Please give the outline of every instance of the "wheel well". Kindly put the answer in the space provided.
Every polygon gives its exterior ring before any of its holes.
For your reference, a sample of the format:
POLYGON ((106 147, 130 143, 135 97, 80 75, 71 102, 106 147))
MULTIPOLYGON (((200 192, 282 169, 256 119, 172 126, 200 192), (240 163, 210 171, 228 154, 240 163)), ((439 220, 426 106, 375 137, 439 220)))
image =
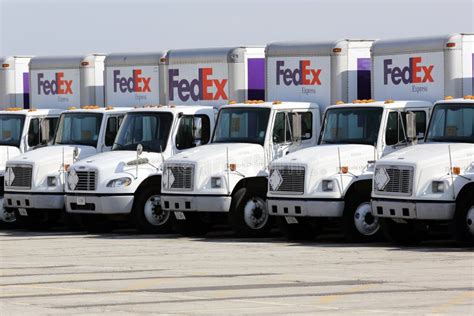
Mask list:
POLYGON ((465 185, 457 195, 456 201, 457 205, 459 202, 465 201, 470 195, 471 197, 473 193, 474 195, 474 183, 469 183, 465 185))
POLYGON ((355 195, 359 196, 363 198, 369 198, 370 200, 372 188, 372 180, 362 180, 352 183, 351 185, 347 190, 345 196, 345 200, 349 200, 351 196, 355 195))
POLYGON ((250 178, 245 178, 239 181, 232 191, 232 196, 240 189, 245 187, 250 189, 251 190, 263 195, 264 196, 266 196, 267 192, 268 185, 268 181, 266 177, 248 177, 250 178))
POLYGON ((157 175, 149 177, 142 182, 137 189, 135 193, 139 192, 142 188, 150 186, 157 186, 159 193, 161 193, 161 175, 157 175))

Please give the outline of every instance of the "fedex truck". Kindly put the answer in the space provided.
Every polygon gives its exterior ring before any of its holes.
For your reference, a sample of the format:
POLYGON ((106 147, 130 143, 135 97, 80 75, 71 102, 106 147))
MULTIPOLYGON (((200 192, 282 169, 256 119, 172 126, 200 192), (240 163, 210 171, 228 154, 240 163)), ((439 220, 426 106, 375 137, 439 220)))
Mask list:
POLYGON ((272 102, 247 102, 221 106, 211 144, 172 157, 165 162, 162 180, 162 208, 173 213, 176 231, 186 234, 201 234, 206 232, 214 221, 228 220, 233 230, 240 236, 264 236, 273 225, 266 204, 268 168, 269 163, 294 151, 316 145, 320 128, 321 115, 333 100, 344 100, 361 94, 370 99, 370 62, 369 58, 371 41, 345 41, 314 43, 279 43, 269 44, 266 49, 266 99, 272 102))
POLYGON ((382 68, 379 73, 381 79, 380 88, 387 87, 379 93, 398 96, 402 93, 407 93, 413 98, 424 98, 428 100, 438 100, 434 106, 428 130, 423 144, 408 147, 377 161, 375 165, 375 175, 373 179, 372 204, 373 215, 380 219, 383 230, 389 238, 398 243, 418 243, 430 232, 443 230, 451 231, 458 240, 472 243, 474 239, 474 185, 473 181, 474 149, 474 98, 472 97, 474 84, 473 74, 474 60, 474 34, 453 34, 432 38, 405 40, 387 40, 376 43, 374 51, 374 59, 382 68))
POLYGON ((66 109, 69 107, 79 107, 82 105, 93 105, 104 106, 104 93, 103 89, 104 73, 104 63, 105 55, 101 54, 90 54, 92 55, 80 56, 36 57, 32 58, 30 62, 30 103, 33 108, 59 108, 66 109))
POLYGON ((0 108, 10 107, 29 108, 29 64, 31 57, 29 56, 10 56, 8 57, 0 58, 1 62, 0 73, 0 108))
POLYGON ((179 105, 188 105, 197 104, 215 106, 226 104, 230 101, 241 102, 248 100, 263 100, 265 96, 265 70, 264 47, 232 47, 226 48, 184 49, 169 50, 165 59, 167 71, 166 79, 167 88, 165 92, 166 104, 179 105))

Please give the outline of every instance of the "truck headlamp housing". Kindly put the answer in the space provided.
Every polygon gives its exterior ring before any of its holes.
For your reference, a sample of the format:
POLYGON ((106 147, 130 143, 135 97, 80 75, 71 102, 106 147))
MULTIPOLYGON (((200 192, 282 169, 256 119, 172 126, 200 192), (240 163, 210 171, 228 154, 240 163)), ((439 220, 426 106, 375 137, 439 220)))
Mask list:
POLYGON ((54 176, 48 176, 47 179, 47 186, 50 187, 55 187, 57 184, 57 178, 54 176))
POLYGON ((322 190, 326 192, 333 191, 334 187, 334 181, 332 180, 323 180, 322 183, 322 190))
POLYGON ((432 184, 432 192, 435 193, 443 193, 445 190, 445 183, 442 181, 433 181, 432 184))
POLYGON ((221 188, 222 186, 222 178, 220 177, 211 177, 211 188, 221 188))
POLYGON ((132 181, 132 179, 128 177, 124 177, 115 179, 109 181, 106 186, 110 188, 125 187, 130 185, 132 181))

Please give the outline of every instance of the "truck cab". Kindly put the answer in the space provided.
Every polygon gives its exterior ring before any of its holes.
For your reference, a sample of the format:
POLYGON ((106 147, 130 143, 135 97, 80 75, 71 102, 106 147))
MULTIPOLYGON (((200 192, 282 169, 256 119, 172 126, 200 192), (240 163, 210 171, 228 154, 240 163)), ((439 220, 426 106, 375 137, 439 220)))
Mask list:
POLYGON ((472 95, 462 98, 439 101, 435 104, 424 144, 405 148, 376 162, 371 204, 373 215, 379 218, 385 233, 393 241, 403 244, 411 244, 420 242, 425 234, 442 229, 451 231, 459 241, 472 243, 474 238, 474 101, 472 95))
POLYGON ((317 146, 303 149, 271 162, 269 169, 267 204, 271 216, 278 217, 279 227, 290 238, 314 238, 328 221, 336 221, 340 223, 346 239, 353 241, 369 240, 379 231, 378 221, 373 218, 370 207, 370 199, 374 162, 380 158, 407 146, 413 141, 423 138, 432 104, 425 101, 388 101, 360 100, 353 103, 342 103, 328 107, 325 113, 322 129, 317 146), (416 118, 416 139, 409 140, 405 131, 407 127, 407 113, 412 113, 416 118))
POLYGON ((189 150, 167 159, 163 167, 162 188, 162 209, 173 212, 174 228, 179 232, 185 234, 203 234, 207 232, 211 224, 222 215, 228 219, 232 229, 240 236, 261 236, 266 234, 271 227, 271 222, 266 206, 266 200, 268 165, 272 160, 279 158, 294 150, 315 145, 320 125, 320 112, 318 104, 306 102, 274 102, 250 101, 245 103, 225 105, 220 108, 217 121, 210 144, 189 150))
POLYGON ((129 109, 123 108, 115 109, 111 107, 86 106, 80 109, 71 109, 63 112, 60 116, 52 146, 36 149, 11 158, 7 161, 4 177, 5 192, 4 205, 7 212, 14 212, 19 222, 29 226, 38 226, 56 221, 64 208, 64 196, 65 174, 67 169, 73 162, 90 156, 98 152, 108 151, 112 148, 116 133, 125 113, 129 109))
POLYGON ((83 223, 90 232, 106 231, 112 229, 113 220, 128 218, 139 231, 145 233, 165 233, 171 230, 170 213, 161 209, 160 194, 163 161, 175 154, 181 153, 209 142, 215 119, 215 109, 210 106, 147 106, 134 109, 127 113, 111 151, 101 153, 74 163, 69 169, 66 182, 66 208, 69 213, 80 214, 83 223))
POLYGON ((11 223, 15 222, 15 217, 13 212, 6 212, 3 206, 5 166, 8 160, 28 151, 48 145, 52 143, 56 126, 61 110, 31 109, 27 110, 20 108, 6 108, 0 112, 0 193, 0 221, 11 223))

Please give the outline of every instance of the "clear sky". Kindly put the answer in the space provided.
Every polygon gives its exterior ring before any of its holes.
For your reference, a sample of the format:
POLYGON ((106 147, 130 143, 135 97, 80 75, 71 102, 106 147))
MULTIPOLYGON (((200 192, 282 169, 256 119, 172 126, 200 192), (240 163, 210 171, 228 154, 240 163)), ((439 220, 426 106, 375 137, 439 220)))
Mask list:
POLYGON ((94 52, 113 52, 166 50, 172 48, 224 46, 251 44, 265 44, 272 41, 289 40, 322 40, 346 38, 380 38, 442 34, 454 32, 474 32, 474 0, 275 0, 127 0, 0 0, 0 55, 24 54, 35 55, 80 54, 94 52))

